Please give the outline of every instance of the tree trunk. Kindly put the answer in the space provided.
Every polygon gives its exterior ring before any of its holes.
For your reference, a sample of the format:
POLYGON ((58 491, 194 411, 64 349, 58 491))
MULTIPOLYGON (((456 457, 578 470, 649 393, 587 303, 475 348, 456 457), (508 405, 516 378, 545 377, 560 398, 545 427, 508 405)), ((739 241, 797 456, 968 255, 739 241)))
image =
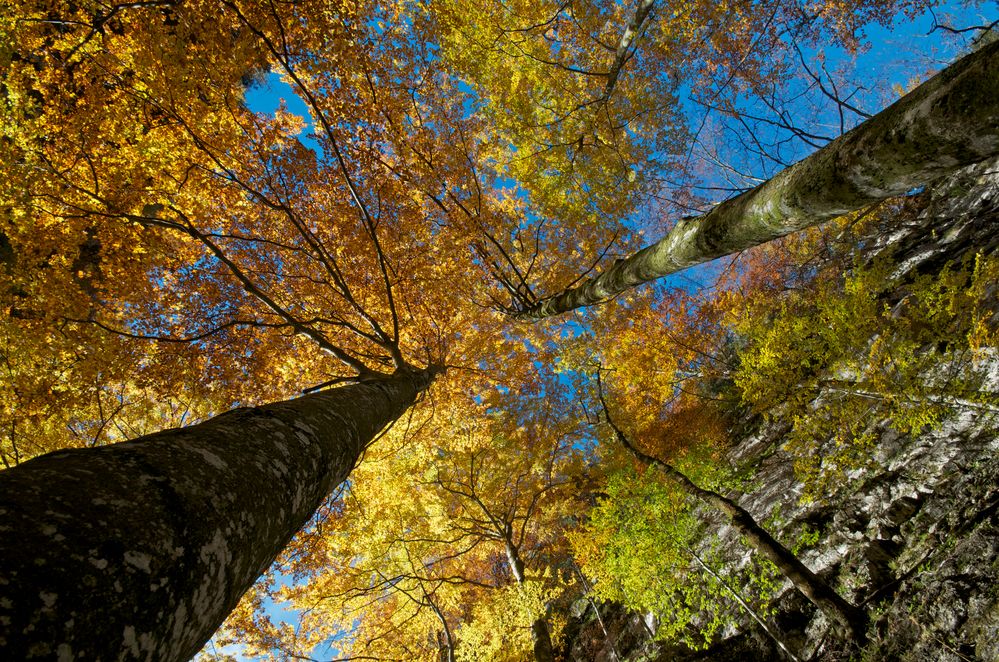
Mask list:
POLYGON ((554 654, 552 641, 547 623, 543 615, 537 618, 532 624, 533 654, 535 662, 554 662, 554 654))
MULTIPOLYGON (((540 614, 532 623, 532 631, 533 653, 535 662, 554 662, 554 651, 549 629, 544 614, 540 614)), ((523 585, 525 581, 525 567, 518 550, 510 538, 508 532, 505 542, 506 551, 511 571, 518 585, 523 585)))
POLYGON ((863 610, 847 602, 824 581, 803 564, 798 558, 758 524, 751 514, 732 500, 716 492, 699 487, 684 474, 669 464, 636 449, 615 425, 614 429, 619 439, 632 454, 641 461, 658 467, 684 491, 726 515, 735 529, 748 540, 750 546, 773 563, 784 576, 810 601, 831 620, 836 623, 858 642, 865 641, 868 619, 863 610))
POLYGON ((618 262, 601 274, 516 312, 517 319, 536 320, 600 303, 625 290, 715 258, 740 251, 921 187, 960 168, 999 156, 999 41, 959 60, 880 113, 754 189, 722 203, 703 216, 682 220, 661 240, 618 262))
POLYGON ((409 407, 437 373, 437 369, 420 372, 401 372, 383 380, 360 383, 261 407, 237 409, 195 426, 164 431, 112 446, 52 452, 0 473, 0 646, 6 659, 133 659, 188 660, 202 647, 242 596, 333 489, 347 477, 368 442, 409 407))

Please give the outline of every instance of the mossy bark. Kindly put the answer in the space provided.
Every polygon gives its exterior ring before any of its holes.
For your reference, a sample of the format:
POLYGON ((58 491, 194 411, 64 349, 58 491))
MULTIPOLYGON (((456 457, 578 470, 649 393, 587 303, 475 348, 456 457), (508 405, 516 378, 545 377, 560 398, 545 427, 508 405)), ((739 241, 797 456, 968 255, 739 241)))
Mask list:
POLYGON ((746 249, 926 185, 965 166, 999 156, 999 41, 959 60, 880 113, 759 186, 721 204, 703 216, 682 220, 661 240, 618 262, 597 276, 521 310, 514 316, 526 320, 537 320, 582 307, 596 305, 632 287, 719 257, 746 249))
POLYGON ((342 483, 373 436, 405 411, 434 377, 432 372, 402 372, 386 379, 350 385, 262 407, 238 409, 195 426, 169 430, 112 446, 52 452, 0 473, 0 646, 5 659, 188 660, 198 651, 248 589, 338 483, 342 483))

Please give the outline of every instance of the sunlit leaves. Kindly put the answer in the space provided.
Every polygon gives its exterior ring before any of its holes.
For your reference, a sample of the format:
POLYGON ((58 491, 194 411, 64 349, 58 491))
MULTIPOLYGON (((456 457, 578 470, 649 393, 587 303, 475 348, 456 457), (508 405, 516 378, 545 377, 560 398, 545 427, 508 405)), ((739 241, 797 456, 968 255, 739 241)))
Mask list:
POLYGON ((641 612, 651 612, 659 618, 657 637, 670 641, 681 641, 695 649, 705 647, 722 627, 733 622, 738 609, 730 594, 731 589, 742 591, 749 585, 754 594, 742 596, 765 610, 777 587, 773 582, 776 570, 768 566, 732 572, 716 554, 715 550, 702 548, 705 539, 704 524, 693 512, 687 496, 653 470, 640 475, 628 470, 611 476, 604 499, 592 510, 586 528, 572 536, 572 544, 583 569, 594 581, 594 593, 602 599, 615 601, 641 612))
MULTIPOLYGON (((955 397, 982 406, 965 371, 943 373, 921 391, 925 347, 943 342, 943 355, 966 367, 996 342, 984 300, 996 274, 991 263, 950 271, 938 287, 919 280, 891 312, 884 307, 881 270, 855 274, 841 291, 837 274, 813 273, 814 241, 762 249, 736 269, 718 296, 648 289, 567 326, 513 328, 495 312, 541 283, 567 282, 637 241, 630 214, 657 208, 664 181, 683 181, 687 138, 680 89, 702 100, 754 92, 781 83, 782 62, 773 55, 791 29, 806 42, 832 32, 840 44, 855 45, 856 27, 922 3, 690 2, 661 6, 638 24, 634 49, 619 58, 619 44, 641 3, 463 2, 254 2, 200 0, 180 3, 14 3, 0 18, 0 169, 0 300, 4 314, 0 331, 0 452, 6 466, 53 449, 109 443, 340 379, 434 364, 450 368, 418 406, 368 450, 345 492, 329 502, 280 559, 280 573, 245 599, 227 629, 253 653, 296 656, 324 643, 335 653, 436 660, 446 648, 467 659, 523 656, 529 645, 531 620, 543 615, 555 627, 578 590, 565 534, 581 525, 607 470, 626 463, 611 449, 593 449, 601 435, 586 374, 601 366, 611 401, 639 446, 673 460, 707 486, 722 480, 712 465, 729 441, 736 403, 731 379, 758 412, 782 405, 798 413, 797 440, 827 433, 832 421, 859 421, 871 407, 888 409, 900 430, 938 422, 955 397), (245 88, 269 74, 278 77, 309 109, 302 117, 281 107, 271 117, 246 108, 245 88), (266 615, 270 599, 281 599, 302 615, 296 628, 266 615), (834 392, 814 411, 815 390, 832 379, 834 392)), ((664 632, 700 644, 721 626, 718 579, 696 570, 693 542, 700 530, 683 500, 651 476, 615 478, 576 547, 605 597, 677 617, 664 632)), ((861 423, 838 427, 845 467, 870 454, 871 431, 861 423)))
MULTIPOLYGON (((395 427, 355 470, 351 486, 313 530, 302 535, 288 553, 285 569, 301 579, 297 587, 282 593, 302 615, 298 631, 345 632, 335 645, 343 653, 412 659, 434 658, 448 642, 459 659, 491 659, 487 651, 499 651, 516 659, 530 649, 532 623, 537 617, 565 610, 575 581, 564 537, 587 494, 579 492, 588 471, 584 463, 586 450, 560 408, 560 395, 552 384, 547 399, 534 392, 499 395, 487 405, 453 403, 436 412, 433 427, 427 426, 423 407, 406 424, 395 427)), ((246 618, 231 623, 231 628, 248 628, 246 618)))
POLYGON ((891 281, 889 265, 882 263, 856 270, 841 283, 829 280, 763 308, 744 309, 736 328, 748 343, 734 378, 744 400, 761 411, 794 418, 794 429, 788 443, 807 486, 806 496, 812 499, 826 493, 849 471, 870 464, 875 459, 876 422, 883 419, 900 432, 913 435, 957 412, 995 415, 995 400, 982 386, 986 377, 976 359, 982 340, 995 334, 984 284, 995 267, 994 261, 978 257, 972 265, 946 267, 940 274, 914 276, 901 284, 891 281), (813 451, 832 434, 834 451, 822 458, 813 451))

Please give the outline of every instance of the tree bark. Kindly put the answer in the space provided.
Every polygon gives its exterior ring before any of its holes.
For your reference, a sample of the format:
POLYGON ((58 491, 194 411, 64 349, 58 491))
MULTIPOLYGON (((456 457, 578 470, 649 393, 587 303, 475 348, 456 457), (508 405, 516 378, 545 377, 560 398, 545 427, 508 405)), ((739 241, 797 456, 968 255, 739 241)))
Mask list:
MULTIPOLYGON (((533 621, 532 626, 533 655, 535 662, 554 662, 554 650, 548 626, 543 613, 533 621)), ((525 566, 517 548, 509 536, 504 540, 510 569, 518 585, 523 585, 525 581, 525 566)))
POLYGON ((863 642, 866 638, 868 619, 864 611, 846 601, 823 580, 814 573, 758 523, 751 514, 732 500, 716 492, 699 487, 684 474, 668 463, 646 454, 635 448, 620 430, 613 426, 617 437, 634 456, 644 463, 656 466, 684 491, 726 515, 734 528, 749 542, 750 546, 774 564, 783 575, 810 601, 831 620, 839 625, 857 642, 863 642))
POLYGON ((514 316, 523 320, 537 320, 606 301, 625 290, 727 254, 734 253, 913 190, 963 167, 999 156, 999 41, 957 61, 880 113, 754 189, 722 203, 703 216, 682 220, 661 240, 618 262, 597 276, 518 311, 514 316))
POLYGON ((437 369, 419 372, 403 371, 385 379, 355 384, 260 407, 237 409, 192 427, 168 430, 112 446, 52 452, 0 473, 0 646, 6 659, 188 660, 202 647, 247 590, 328 495, 348 475, 365 447, 377 433, 403 413, 435 376, 437 369))

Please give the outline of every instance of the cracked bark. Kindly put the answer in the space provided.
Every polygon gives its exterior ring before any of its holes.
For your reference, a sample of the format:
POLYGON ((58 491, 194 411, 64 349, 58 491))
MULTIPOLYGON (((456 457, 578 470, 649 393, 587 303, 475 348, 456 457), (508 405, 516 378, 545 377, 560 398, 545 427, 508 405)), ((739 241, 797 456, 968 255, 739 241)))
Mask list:
POLYGON ((522 320, 537 320, 600 303, 628 289, 727 254, 735 253, 929 184, 957 169, 999 156, 999 41, 960 59, 880 113, 754 189, 722 203, 703 216, 682 220, 661 240, 618 262, 597 276, 517 311, 513 316, 522 320))
POLYGON ((389 378, 350 385, 270 405, 234 410, 192 427, 168 430, 112 446, 52 452, 0 473, 0 645, 7 660, 41 658, 119 660, 134 659, 187 660, 200 649, 247 590, 328 495, 348 475, 366 445, 415 401, 418 393, 429 385, 437 370, 400 372, 389 378))

